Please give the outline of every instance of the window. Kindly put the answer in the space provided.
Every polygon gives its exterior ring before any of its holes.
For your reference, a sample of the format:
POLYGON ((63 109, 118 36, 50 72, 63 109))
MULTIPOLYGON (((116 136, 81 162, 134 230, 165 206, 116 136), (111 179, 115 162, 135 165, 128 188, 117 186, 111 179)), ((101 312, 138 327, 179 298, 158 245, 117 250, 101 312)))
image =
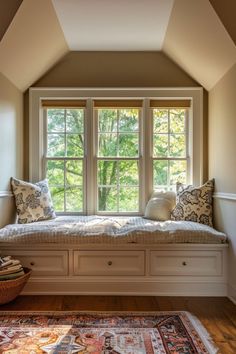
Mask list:
POLYGON ((46 178, 48 179, 55 210, 59 212, 82 212, 84 209, 84 168, 85 164, 84 143, 84 107, 79 107, 73 108, 69 107, 69 102, 66 102, 66 107, 53 107, 49 108, 51 104, 47 101, 46 116, 46 122, 45 157, 44 161, 46 178))
POLYGON ((188 110, 190 105, 190 101, 157 101, 151 101, 152 113, 152 124, 153 146, 153 184, 155 189, 160 190, 176 190, 176 182, 180 182, 186 184, 188 175, 190 159, 189 160, 188 145, 188 110))
POLYGON ((142 101, 135 102, 134 107, 127 107, 132 106, 132 102, 126 101, 127 102, 115 101, 109 102, 95 101, 95 114, 97 125, 97 134, 96 138, 97 146, 96 156, 97 176, 97 210, 100 212, 139 212, 140 171, 140 122, 142 101), (97 108, 103 104, 103 108, 97 108))
POLYGON ((31 89, 30 98, 30 181, 35 182, 46 177, 48 178, 56 213, 104 214, 123 214, 142 215, 153 190, 175 190, 176 182, 202 184, 202 158, 203 154, 202 143, 202 89, 191 89, 94 89, 31 89))

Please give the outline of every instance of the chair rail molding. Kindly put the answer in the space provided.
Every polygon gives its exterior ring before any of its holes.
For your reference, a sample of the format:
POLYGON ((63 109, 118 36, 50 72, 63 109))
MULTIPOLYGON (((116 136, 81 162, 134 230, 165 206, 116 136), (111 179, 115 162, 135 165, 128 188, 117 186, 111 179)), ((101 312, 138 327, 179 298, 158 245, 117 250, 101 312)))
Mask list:
POLYGON ((232 193, 227 193, 217 192, 213 194, 213 197, 216 198, 221 199, 232 200, 236 201, 236 194, 232 193))
POLYGON ((13 193, 10 191, 0 191, 0 198, 9 198, 13 197, 13 193))

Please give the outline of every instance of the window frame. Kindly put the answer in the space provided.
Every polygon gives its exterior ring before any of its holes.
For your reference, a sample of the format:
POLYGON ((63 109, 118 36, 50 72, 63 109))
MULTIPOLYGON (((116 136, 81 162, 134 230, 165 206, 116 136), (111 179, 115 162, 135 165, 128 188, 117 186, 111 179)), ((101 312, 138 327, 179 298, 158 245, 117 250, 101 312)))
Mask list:
MULTIPOLYGON (((192 161, 190 154, 191 141, 191 137, 189 132, 190 118, 189 120, 190 112, 190 108, 186 107, 174 107, 176 108, 170 107, 165 107, 161 108, 161 107, 156 108, 150 107, 151 115, 151 129, 152 133, 151 138, 152 158, 151 156, 152 162, 152 171, 154 177, 154 162, 155 161, 168 161, 168 163, 171 161, 186 161, 186 168, 187 166, 186 173, 187 171, 186 182, 187 184, 191 184, 191 165, 192 161), (176 157, 166 156, 168 157, 163 156, 157 157, 159 156, 154 156, 153 148, 154 146, 153 136, 158 133, 154 133, 153 123, 154 121, 154 115, 153 113, 154 109, 160 109, 167 110, 168 112, 168 134, 168 146, 169 148, 169 140, 171 135, 170 130, 170 110, 177 108, 185 110, 185 132, 184 132, 186 144, 186 153, 184 157, 176 157)), ((155 189, 154 178, 152 180, 153 189, 155 189)), ((161 133, 159 134, 163 134, 165 133, 161 133)), ((163 187, 160 188, 163 189, 163 187)), ((172 133, 175 134, 177 133, 172 133)))
MULTIPOLYGON (((46 178, 46 166, 48 161, 63 161, 65 165, 66 161, 82 161, 83 165, 83 183, 82 187, 83 195, 83 210, 85 209, 86 205, 86 189, 87 191, 86 184, 87 180, 86 175, 86 153, 87 139, 85 139, 87 127, 86 126, 86 107, 82 108, 79 108, 84 110, 83 117, 83 123, 84 131, 83 129, 84 141, 84 156, 76 157, 60 156, 62 157, 48 157, 47 154, 47 144, 48 140, 47 138, 48 134, 47 125, 47 109, 51 109, 49 108, 43 108, 43 147, 42 170, 42 178, 46 178)), ((68 214, 72 215, 83 214, 84 212, 61 211, 57 211, 58 216, 59 215, 68 214)), ((66 210, 66 197, 64 192, 64 207, 66 210)), ((65 181, 65 166, 64 169, 64 180, 63 184, 65 189, 66 184, 65 181)), ((62 133, 66 136, 64 137, 65 139, 67 134, 66 130, 62 133)), ((71 108, 62 108, 65 110, 71 108)))
POLYGON ((138 116, 139 124, 139 129, 138 133, 139 137, 139 153, 137 157, 102 157, 97 155, 98 149, 99 132, 98 131, 98 108, 93 108, 93 118, 95 126, 94 131, 94 141, 95 147, 94 156, 95 162, 94 162, 95 178, 94 185, 96 189, 95 196, 94 194, 95 202, 94 200, 95 206, 95 210, 96 214, 101 215, 128 215, 126 214, 133 215, 142 215, 142 203, 141 205, 142 197, 141 191, 144 183, 141 172, 143 169, 143 106, 139 108, 139 118, 138 116), (97 182, 98 162, 102 160, 107 160, 119 161, 124 160, 129 161, 138 161, 139 167, 139 175, 138 173, 139 181, 139 206, 138 211, 134 212, 120 212, 98 211, 98 190, 97 186, 98 186, 97 182))
MULTIPOLYGON (((140 184, 140 213, 125 213, 125 215, 143 215, 146 204, 152 192, 153 179, 152 166, 152 133, 152 119, 149 101, 155 99, 182 100, 187 99, 191 99, 191 108, 189 111, 189 153, 191 164, 189 175, 189 182, 199 186, 203 181, 203 88, 199 87, 190 87, 188 88, 97 88, 30 88, 29 93, 29 181, 36 182, 44 178, 44 173, 42 163, 44 148, 43 143, 45 139, 43 135, 43 115, 42 100, 53 99, 62 100, 81 99, 86 100, 85 119, 85 133, 89 138, 85 140, 85 156, 87 160, 87 168, 85 181, 86 185, 84 214, 88 215, 105 213, 96 211, 96 174, 94 134, 95 134, 95 121, 93 117, 93 101, 97 99, 115 99, 119 100, 130 99, 139 99, 143 100, 143 117, 140 129, 143 133, 141 137, 142 141, 140 151, 142 158, 143 167, 140 172, 141 177, 140 184), (87 141, 93 141, 92 145, 87 141)), ((71 215, 79 213, 67 213, 71 215)))

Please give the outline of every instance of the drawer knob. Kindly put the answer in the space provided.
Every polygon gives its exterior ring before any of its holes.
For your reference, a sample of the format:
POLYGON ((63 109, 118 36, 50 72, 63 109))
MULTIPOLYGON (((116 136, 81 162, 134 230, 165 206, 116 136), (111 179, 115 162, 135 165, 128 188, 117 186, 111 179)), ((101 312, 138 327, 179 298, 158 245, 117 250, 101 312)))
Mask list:
POLYGON ((30 262, 30 265, 33 266, 35 265, 35 262, 31 261, 33 262, 30 262))
POLYGON ((110 267, 112 265, 112 261, 108 261, 107 263, 110 267))
POLYGON ((187 264, 184 260, 182 263, 183 266, 186 266, 187 264))

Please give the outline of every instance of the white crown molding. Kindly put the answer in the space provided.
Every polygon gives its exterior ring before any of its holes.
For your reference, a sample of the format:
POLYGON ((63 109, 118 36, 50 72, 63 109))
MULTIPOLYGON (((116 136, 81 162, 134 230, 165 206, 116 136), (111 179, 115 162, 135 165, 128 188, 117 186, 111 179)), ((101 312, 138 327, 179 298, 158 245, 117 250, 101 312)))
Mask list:
POLYGON ((0 198, 2 198, 9 197, 7 198, 12 197, 13 197, 13 196, 12 192, 8 191, 0 191, 0 198))
POLYGON ((216 192, 218 193, 214 193, 213 196, 215 198, 230 200, 232 200, 236 201, 236 194, 232 193, 226 193, 216 192))

